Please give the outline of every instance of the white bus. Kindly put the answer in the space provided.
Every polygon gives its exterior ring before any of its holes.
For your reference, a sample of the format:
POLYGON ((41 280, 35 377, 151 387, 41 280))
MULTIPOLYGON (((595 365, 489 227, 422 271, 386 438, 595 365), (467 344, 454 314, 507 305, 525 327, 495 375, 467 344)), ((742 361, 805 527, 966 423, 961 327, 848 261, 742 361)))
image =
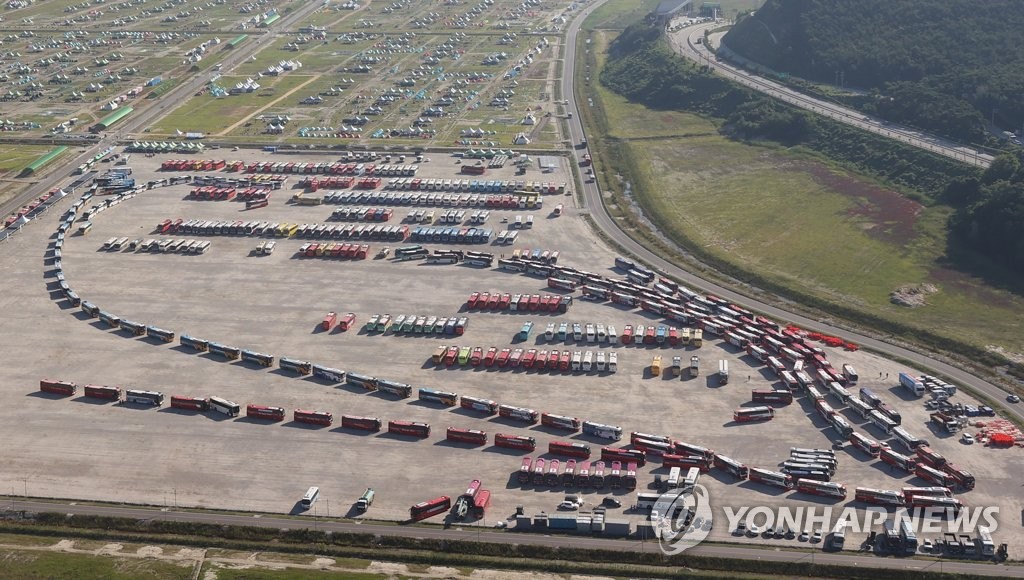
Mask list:
POLYGON ((300 501, 301 506, 307 509, 313 505, 318 498, 319 494, 319 488, 315 486, 309 488, 300 501))
POLYGON ((832 533, 830 541, 830 546, 832 550, 839 551, 843 549, 845 542, 846 529, 848 521, 844 520, 840 520, 836 525, 832 533))
POLYGON ((685 490, 693 490, 698 482, 701 474, 699 467, 690 467, 682 481, 681 487, 685 490))
POLYGON ((230 401, 219 397, 210 397, 209 401, 211 409, 229 416, 234 417, 238 416, 240 412, 240 406, 236 403, 230 401))
POLYGON ((670 490, 679 487, 679 482, 681 474, 681 468, 677 466, 670 468, 669 475, 667 481, 667 486, 670 490))

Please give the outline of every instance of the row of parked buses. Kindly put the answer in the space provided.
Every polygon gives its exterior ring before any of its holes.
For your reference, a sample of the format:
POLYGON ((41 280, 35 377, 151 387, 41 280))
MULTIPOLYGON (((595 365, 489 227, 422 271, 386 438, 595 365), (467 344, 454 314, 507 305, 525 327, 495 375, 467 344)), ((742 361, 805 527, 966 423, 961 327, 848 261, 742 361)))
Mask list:
POLYGON ((348 192, 333 192, 325 194, 323 201, 327 203, 352 205, 353 204, 377 204, 402 206, 488 208, 495 209, 542 209, 543 201, 536 193, 522 192, 499 194, 485 194, 479 193, 458 195, 454 194, 428 193, 403 193, 376 191, 352 191, 348 192))
POLYGON ((537 486, 575 488, 591 488, 599 491, 604 488, 634 490, 637 486, 637 470, 638 464, 633 462, 625 463, 619 460, 609 461, 592 461, 569 459, 563 462, 556 458, 540 458, 532 459, 527 457, 522 460, 518 473, 518 482, 524 486, 530 484, 537 486))
POLYGON ((385 333, 389 331, 394 334, 419 335, 433 334, 462 335, 468 326, 468 317, 450 317, 426 316, 411 314, 407 315, 401 314, 394 318, 389 314, 375 314, 363 325, 366 332, 385 333))
POLYGON ((505 310, 519 312, 530 312, 537 311, 566 313, 573 302, 572 296, 567 296, 543 294, 523 294, 475 292, 467 299, 466 306, 467 310, 505 310))
POLYGON ((547 370, 565 372, 589 372, 593 371, 613 373, 617 372, 617 352, 581 350, 534 349, 490 347, 486 349, 480 346, 438 346, 430 358, 436 366, 472 366, 503 369, 547 370))

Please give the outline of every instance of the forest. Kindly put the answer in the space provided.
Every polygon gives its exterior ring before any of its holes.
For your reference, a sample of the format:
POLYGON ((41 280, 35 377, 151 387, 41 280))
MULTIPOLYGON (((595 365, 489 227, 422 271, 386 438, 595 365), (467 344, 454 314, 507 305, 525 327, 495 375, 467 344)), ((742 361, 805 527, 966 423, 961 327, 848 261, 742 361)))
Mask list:
POLYGON ((868 98, 861 101, 861 109, 884 118, 963 141, 978 143, 984 141, 986 124, 993 121, 1001 130, 1020 131, 1024 125, 1024 42, 1019 41, 1024 25, 1024 3, 1017 0, 862 0, 843 2, 833 0, 769 0, 751 16, 740 19, 723 40, 727 48, 777 71, 812 81, 846 86, 867 91, 868 98))

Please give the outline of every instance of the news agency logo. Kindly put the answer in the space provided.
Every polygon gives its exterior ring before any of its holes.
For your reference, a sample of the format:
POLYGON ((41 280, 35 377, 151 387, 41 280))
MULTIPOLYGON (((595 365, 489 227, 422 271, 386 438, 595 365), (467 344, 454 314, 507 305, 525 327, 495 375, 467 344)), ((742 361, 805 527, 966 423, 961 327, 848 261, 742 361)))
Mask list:
POLYGON ((673 556, 699 544, 708 536, 711 530, 713 517, 708 490, 702 484, 697 484, 692 487, 671 490, 661 495, 653 506, 650 519, 661 550, 666 556, 673 556))

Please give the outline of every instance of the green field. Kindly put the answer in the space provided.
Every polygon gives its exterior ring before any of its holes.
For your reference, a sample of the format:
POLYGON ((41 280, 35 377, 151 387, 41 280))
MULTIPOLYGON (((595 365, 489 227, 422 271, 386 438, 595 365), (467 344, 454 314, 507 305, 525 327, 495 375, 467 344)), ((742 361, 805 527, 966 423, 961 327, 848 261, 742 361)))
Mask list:
POLYGON ((5 145, 0 147, 0 173, 17 172, 51 150, 53 147, 42 145, 5 145))
POLYGON ((191 577, 192 567, 190 562, 182 565, 151 559, 134 558, 26 550, 5 549, 0 551, 0 574, 5 578, 32 579, 65 578, 74 578, 78 580, 91 580, 178 579, 187 579, 191 577))
MULTIPOLYGON (((945 222, 952 210, 944 205, 925 207, 909 202, 895 191, 864 176, 848 173, 804 152, 771 145, 752 145, 728 139, 718 133, 719 121, 679 111, 656 111, 630 103, 595 82, 591 82, 597 116, 606 120, 611 136, 621 140, 623 149, 636 171, 631 177, 638 202, 657 225, 676 242, 799 294, 823 299, 876 316, 987 348, 997 347, 1019 357, 1024 350, 1024 298, 990 286, 977 279, 944 267, 946 241, 945 222), (888 297, 896 287, 929 283, 938 289, 921 308, 893 306, 888 297)), ((599 54, 608 38, 598 31, 594 44, 599 54)))

